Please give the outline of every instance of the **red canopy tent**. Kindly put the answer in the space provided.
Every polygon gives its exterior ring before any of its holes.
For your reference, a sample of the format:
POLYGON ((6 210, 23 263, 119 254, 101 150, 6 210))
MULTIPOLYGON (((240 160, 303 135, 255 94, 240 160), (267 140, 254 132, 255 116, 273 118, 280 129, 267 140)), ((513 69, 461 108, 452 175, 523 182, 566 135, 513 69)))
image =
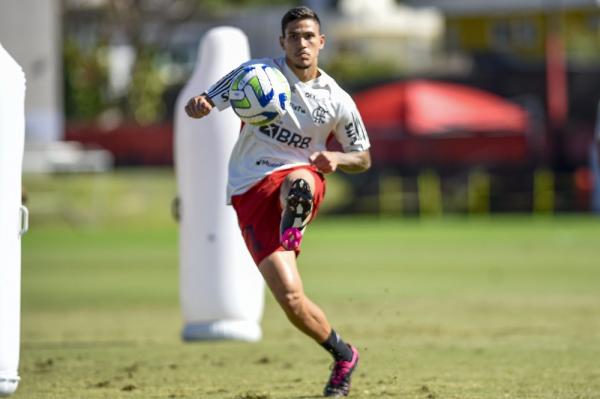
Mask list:
POLYGON ((373 145, 372 154, 375 162, 396 164, 451 163, 512 163, 526 161, 528 154, 527 133, 529 129, 527 112, 521 107, 491 93, 459 84, 419 80, 387 84, 356 93, 354 99, 360 111, 373 145))

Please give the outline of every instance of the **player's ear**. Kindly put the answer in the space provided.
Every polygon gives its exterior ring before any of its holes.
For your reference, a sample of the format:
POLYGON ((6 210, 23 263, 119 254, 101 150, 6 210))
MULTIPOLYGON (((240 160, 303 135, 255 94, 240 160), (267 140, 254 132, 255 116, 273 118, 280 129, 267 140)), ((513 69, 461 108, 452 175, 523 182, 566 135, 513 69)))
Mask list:
POLYGON ((280 36, 279 39, 279 43, 282 49, 284 49, 284 36, 280 36))
POLYGON ((326 41, 325 36, 326 35, 321 34, 320 37, 320 49, 323 49, 326 41))

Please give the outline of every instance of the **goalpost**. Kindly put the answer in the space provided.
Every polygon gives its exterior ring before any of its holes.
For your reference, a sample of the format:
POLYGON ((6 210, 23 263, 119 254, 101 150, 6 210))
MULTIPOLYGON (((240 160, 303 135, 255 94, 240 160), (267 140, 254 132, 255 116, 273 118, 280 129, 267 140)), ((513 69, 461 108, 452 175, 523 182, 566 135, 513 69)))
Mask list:
POLYGON ((18 370, 20 346, 20 301, 21 269, 21 236, 27 229, 27 210, 21 203, 21 177, 24 142, 25 121, 24 117, 25 89, 25 77, 21 68, 0 44, 0 216, 0 396, 8 396, 16 391, 19 381, 18 370))
POLYGON ((178 206, 180 238, 180 298, 185 325, 182 334, 183 340, 233 339, 251 341, 260 340, 262 333, 260 326, 264 301, 264 283, 244 243, 237 224, 237 218, 232 207, 225 204, 228 160, 240 130, 240 121, 231 110, 220 112, 216 110, 206 117, 199 120, 190 118, 185 114, 184 106, 191 97, 198 95, 225 74, 249 59, 249 48, 247 36, 240 30, 232 27, 218 27, 207 32, 200 43, 197 64, 191 78, 181 92, 176 103, 175 122, 175 160, 178 188, 178 206))

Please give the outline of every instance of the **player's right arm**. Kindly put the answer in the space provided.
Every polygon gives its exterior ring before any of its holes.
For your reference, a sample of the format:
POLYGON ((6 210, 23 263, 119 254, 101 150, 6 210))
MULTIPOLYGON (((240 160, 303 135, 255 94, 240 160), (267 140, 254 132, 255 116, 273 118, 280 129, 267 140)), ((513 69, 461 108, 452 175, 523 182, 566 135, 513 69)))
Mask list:
POLYGON ((201 118, 209 114, 213 108, 217 108, 218 110, 222 110, 230 106, 229 99, 229 89, 234 78, 245 66, 255 62, 263 62, 267 63, 270 59, 260 59, 256 60, 250 60, 242 64, 228 73, 211 86, 210 86, 206 92, 189 100, 185 107, 186 113, 193 118, 201 118))
POLYGON ((208 115, 214 106, 213 101, 205 94, 201 94, 201 95, 193 97, 189 100, 185 107, 185 110, 188 116, 198 119, 208 115))
POLYGON ((235 76, 243 67, 243 64, 241 66, 231 71, 216 82, 205 92, 198 96, 192 97, 185 106, 185 110, 188 116, 199 119, 209 114, 214 107, 220 110, 226 108, 229 104, 228 92, 232 81, 235 76))

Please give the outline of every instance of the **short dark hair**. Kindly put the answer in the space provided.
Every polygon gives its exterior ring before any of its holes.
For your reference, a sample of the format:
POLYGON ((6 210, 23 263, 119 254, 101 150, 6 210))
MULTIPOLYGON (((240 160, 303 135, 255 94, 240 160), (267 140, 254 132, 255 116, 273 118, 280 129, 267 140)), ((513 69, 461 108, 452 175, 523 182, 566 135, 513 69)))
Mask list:
POLYGON ((281 22, 282 36, 285 36, 285 29, 289 23, 297 20, 310 19, 315 20, 320 28, 321 23, 319 18, 315 11, 305 6, 299 6, 291 9, 283 16, 281 22))

